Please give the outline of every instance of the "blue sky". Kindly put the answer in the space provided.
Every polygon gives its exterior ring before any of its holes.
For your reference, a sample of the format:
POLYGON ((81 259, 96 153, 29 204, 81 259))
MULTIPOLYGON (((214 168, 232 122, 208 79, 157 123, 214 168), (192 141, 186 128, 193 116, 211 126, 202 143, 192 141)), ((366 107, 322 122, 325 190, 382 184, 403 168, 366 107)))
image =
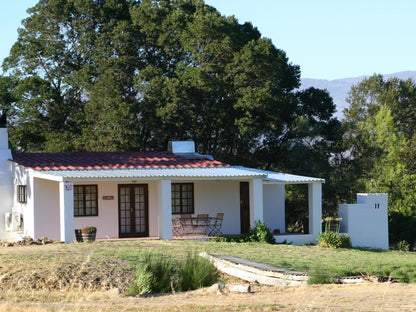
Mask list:
MULTIPOLYGON (((258 28, 264 37, 268 37, 280 49, 284 50, 292 63, 300 65, 303 78, 337 79, 379 73, 383 74, 416 69, 416 1, 412 0, 273 0, 205 0, 206 3, 217 8, 224 16, 234 15, 242 23, 249 21, 258 28)), ((38 0, 0 0, 0 24, 1 30, 0 60, 4 59, 17 38, 17 30, 22 19, 27 16, 26 10, 36 4, 38 0)))

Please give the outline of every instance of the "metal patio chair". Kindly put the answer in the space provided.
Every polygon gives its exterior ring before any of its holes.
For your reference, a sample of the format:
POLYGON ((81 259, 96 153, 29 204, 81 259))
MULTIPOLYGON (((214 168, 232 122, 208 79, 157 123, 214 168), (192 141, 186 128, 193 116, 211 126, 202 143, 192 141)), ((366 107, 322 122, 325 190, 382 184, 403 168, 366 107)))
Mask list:
POLYGON ((222 225, 223 217, 224 217, 224 213, 217 213, 217 216, 213 218, 212 217, 210 221, 208 235, 211 236, 222 235, 221 229, 222 225))
POLYGON ((178 218, 173 218, 172 221, 172 232, 173 236, 183 236, 184 234, 184 230, 183 225, 180 219, 178 218))
POLYGON ((194 229, 194 233, 197 234, 202 234, 207 235, 209 227, 209 218, 208 214, 198 214, 196 218, 194 225, 193 223, 194 229))

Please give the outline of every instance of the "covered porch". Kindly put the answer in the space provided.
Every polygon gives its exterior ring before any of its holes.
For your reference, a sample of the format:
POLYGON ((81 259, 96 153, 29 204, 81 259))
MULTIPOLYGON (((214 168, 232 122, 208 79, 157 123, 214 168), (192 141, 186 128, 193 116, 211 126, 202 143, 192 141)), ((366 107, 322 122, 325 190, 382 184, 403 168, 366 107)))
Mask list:
POLYGON ((321 211, 321 185, 324 180, 281 174, 241 167, 223 167, 219 168, 194 168, 107 170, 29 171, 32 188, 28 190, 28 208, 24 214, 26 235, 36 238, 44 236, 68 242, 74 242, 74 230, 92 225, 97 227, 97 239, 113 239, 135 237, 151 237, 161 239, 180 238, 173 233, 173 220, 184 215, 206 214, 214 218, 219 212, 224 214, 221 232, 230 235, 241 234, 254 226, 256 221, 262 221, 273 230, 279 228, 281 235, 275 236, 278 242, 284 241, 302 244, 315 241, 320 229, 321 211), (295 235, 285 235, 285 184, 306 182, 309 186, 309 234, 295 235), (96 188, 96 212, 91 215, 79 215, 77 200, 80 186, 92 186, 96 188), (177 205, 173 190, 179 185, 192 185, 192 198, 178 198, 183 202, 190 205, 177 205), (132 192, 128 197, 123 189, 132 192), (124 207, 128 203, 133 206, 124 207))

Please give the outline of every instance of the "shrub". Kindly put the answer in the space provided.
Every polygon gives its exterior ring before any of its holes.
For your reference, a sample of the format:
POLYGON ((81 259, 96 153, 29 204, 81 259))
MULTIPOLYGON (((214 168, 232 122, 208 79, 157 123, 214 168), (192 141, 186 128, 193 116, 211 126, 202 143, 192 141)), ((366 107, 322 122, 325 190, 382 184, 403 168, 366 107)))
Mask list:
POLYGON ((97 232, 97 228, 94 226, 88 226, 84 228, 83 227, 82 232, 87 233, 93 234, 97 232))
POLYGON ((247 236, 248 236, 248 241, 253 242, 266 242, 271 244, 275 244, 276 242, 274 237, 271 232, 271 231, 264 223, 260 221, 256 221, 256 224, 254 228, 250 230, 247 236))
POLYGON ((260 221, 256 221, 256 225, 254 228, 250 229, 248 233, 244 235, 224 237, 220 237, 214 238, 210 241, 219 242, 235 242, 239 243, 248 242, 264 242, 272 244, 276 244, 276 241, 271 231, 264 223, 260 221))
POLYGON ((339 237, 338 233, 330 231, 327 231, 319 233, 318 240, 318 245, 322 247, 327 247, 327 248, 331 247, 335 248, 339 247, 339 237))
POLYGON ((408 241, 403 240, 399 242, 395 245, 395 249, 401 251, 409 251, 410 245, 410 244, 406 242, 408 241))
POLYGON ((195 254, 188 254, 184 262, 180 265, 179 272, 179 289, 183 291, 194 290, 203 287, 209 286, 213 284, 218 281, 219 277, 218 271, 212 263, 207 259, 201 257, 195 254))
POLYGON ((323 232, 319 233, 318 240, 318 245, 322 247, 333 248, 350 248, 352 247, 351 242, 351 238, 349 235, 345 234, 340 234, 336 232, 328 231, 323 232))
POLYGON ((318 245, 322 247, 333 248, 352 248, 351 241, 351 237, 346 234, 339 234, 339 222, 342 218, 329 217, 322 220, 322 223, 325 223, 325 228, 324 232, 319 233, 318 240, 318 245), (330 230, 335 227, 335 231, 330 230), (333 224, 335 221, 335 225, 333 224))
POLYGON ((339 234, 340 245, 339 248, 352 248, 351 239, 350 235, 346 234, 339 234))
POLYGON ((130 293, 140 294, 151 293, 162 293, 171 291, 174 286, 173 284, 175 263, 170 259, 167 258, 160 254, 152 253, 146 253, 142 261, 143 263, 137 267, 134 278, 134 282, 130 290, 130 293))

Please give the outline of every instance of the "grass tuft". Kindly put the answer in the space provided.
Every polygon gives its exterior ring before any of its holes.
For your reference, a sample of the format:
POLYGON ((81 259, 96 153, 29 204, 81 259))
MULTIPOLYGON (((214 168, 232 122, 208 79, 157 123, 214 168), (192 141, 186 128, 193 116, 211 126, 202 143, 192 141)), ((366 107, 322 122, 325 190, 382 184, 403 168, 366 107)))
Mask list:
POLYGON ((199 288, 208 286, 212 285, 219 280, 219 274, 217 270, 212 263, 208 260, 195 254, 188 254, 185 260, 180 267, 179 272, 179 286, 182 291, 194 290, 199 288))

